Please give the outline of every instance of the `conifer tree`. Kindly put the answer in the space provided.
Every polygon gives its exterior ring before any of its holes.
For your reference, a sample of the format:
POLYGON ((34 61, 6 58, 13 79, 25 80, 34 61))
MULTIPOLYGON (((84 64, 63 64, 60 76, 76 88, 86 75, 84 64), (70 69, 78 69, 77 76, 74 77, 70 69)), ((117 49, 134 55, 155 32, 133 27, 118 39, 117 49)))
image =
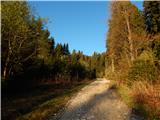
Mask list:
POLYGON ((144 14, 145 20, 146 30, 150 33, 155 33, 160 32, 160 1, 144 1, 143 8, 144 6, 144 14))

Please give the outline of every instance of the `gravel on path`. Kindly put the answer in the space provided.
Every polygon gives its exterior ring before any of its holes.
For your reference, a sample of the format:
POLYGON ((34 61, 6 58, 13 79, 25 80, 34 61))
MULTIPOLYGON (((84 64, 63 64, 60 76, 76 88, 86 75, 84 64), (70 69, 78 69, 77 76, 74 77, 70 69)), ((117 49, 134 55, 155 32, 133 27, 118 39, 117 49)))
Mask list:
POLYGON ((132 113, 131 111, 124 102, 121 101, 121 100, 113 89, 109 89, 109 80, 101 79, 100 78, 85 87, 74 97, 68 102, 67 106, 64 110, 53 116, 50 120, 143 120, 140 117, 132 113))

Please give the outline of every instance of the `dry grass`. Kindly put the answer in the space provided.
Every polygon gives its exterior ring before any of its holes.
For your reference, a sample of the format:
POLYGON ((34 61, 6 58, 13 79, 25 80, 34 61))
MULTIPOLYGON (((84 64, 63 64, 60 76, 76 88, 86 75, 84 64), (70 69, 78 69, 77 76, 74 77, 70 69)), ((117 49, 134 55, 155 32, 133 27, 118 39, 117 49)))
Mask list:
POLYGON ((152 120, 159 120, 160 118, 160 84, 156 85, 152 85, 146 82, 138 81, 140 82, 135 82, 132 87, 132 95, 135 103, 138 109, 140 108, 143 109, 143 112, 146 112, 147 117, 152 120))
POLYGON ((116 89, 120 96, 126 104, 130 107, 134 109, 140 114, 147 119, 144 120, 160 120, 160 83, 154 84, 154 85, 149 83, 146 81, 135 81, 129 84, 132 86, 129 86, 125 83, 121 83, 121 81, 113 81, 111 84, 110 88, 112 89, 116 89))

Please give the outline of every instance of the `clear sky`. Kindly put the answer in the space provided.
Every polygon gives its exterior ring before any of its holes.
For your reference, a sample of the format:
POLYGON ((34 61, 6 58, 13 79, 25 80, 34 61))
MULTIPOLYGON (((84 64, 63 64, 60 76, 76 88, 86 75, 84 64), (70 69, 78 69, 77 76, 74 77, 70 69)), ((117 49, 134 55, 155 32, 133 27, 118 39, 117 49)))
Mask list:
MULTIPOLYGON (((83 51, 84 54, 88 55, 92 55, 94 51, 101 53, 106 51, 106 35, 108 30, 107 21, 108 21, 110 12, 109 11, 109 6, 110 2, 108 1, 100 1, 102 2, 97 1, 91 2, 83 1, 77 2, 79 1, 66 2, 58 1, 60 2, 54 1, 34 1, 30 2, 31 6, 35 9, 37 14, 42 17, 47 18, 48 18, 48 22, 47 26, 49 30, 51 35, 55 38, 55 42, 58 43, 68 43, 70 51, 74 49, 78 50, 83 51)), ((142 8, 142 2, 132 2, 138 6, 141 10, 142 8)))

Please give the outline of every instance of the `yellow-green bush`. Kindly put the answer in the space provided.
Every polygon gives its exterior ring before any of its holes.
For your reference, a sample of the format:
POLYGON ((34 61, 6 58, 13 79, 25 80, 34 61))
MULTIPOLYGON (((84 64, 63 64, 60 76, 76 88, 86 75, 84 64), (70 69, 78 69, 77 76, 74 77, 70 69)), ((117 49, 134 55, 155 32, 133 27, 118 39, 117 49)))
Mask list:
POLYGON ((158 79, 158 72, 157 68, 154 63, 154 56, 152 51, 144 51, 133 63, 129 70, 128 77, 129 80, 145 80, 154 81, 158 79))
POLYGON ((142 60, 138 60, 134 62, 132 67, 131 67, 129 71, 128 78, 130 80, 147 80, 154 81, 156 80, 158 76, 157 71, 157 67, 156 69, 155 65, 148 61, 148 62, 142 60))

